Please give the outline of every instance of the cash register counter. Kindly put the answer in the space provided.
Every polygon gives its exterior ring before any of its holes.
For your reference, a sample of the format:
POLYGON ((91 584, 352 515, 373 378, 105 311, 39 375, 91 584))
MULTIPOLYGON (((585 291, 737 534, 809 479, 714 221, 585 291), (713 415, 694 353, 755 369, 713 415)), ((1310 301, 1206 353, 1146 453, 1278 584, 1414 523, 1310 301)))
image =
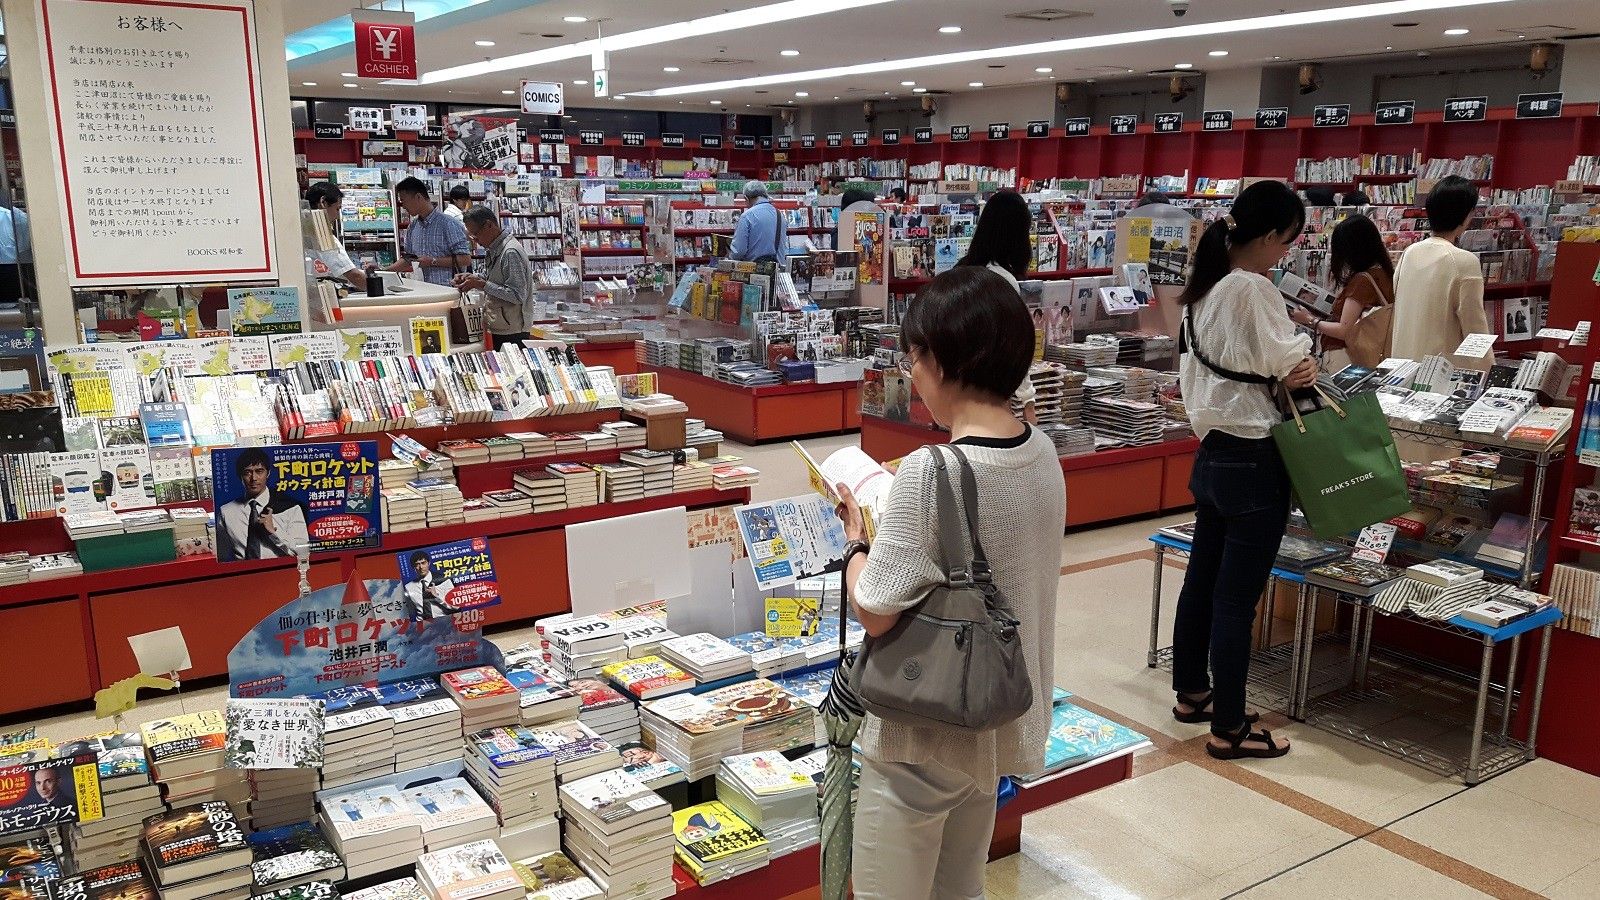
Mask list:
POLYGON ((343 320, 338 327, 349 327, 383 325, 406 327, 412 316, 429 316, 448 317, 451 310, 457 307, 461 298, 460 292, 451 286, 438 285, 409 277, 400 277, 398 286, 389 286, 384 296, 371 297, 362 292, 353 292, 340 300, 340 304, 343 320))

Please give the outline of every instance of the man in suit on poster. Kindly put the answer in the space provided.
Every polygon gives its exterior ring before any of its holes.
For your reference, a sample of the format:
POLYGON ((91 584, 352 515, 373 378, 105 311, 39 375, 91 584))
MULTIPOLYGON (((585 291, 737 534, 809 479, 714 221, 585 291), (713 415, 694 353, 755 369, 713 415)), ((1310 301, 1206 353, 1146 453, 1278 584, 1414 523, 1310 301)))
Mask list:
POLYGON ((220 507, 216 515, 218 561, 231 561, 295 556, 298 548, 309 544, 305 509, 298 500, 275 492, 271 488, 269 476, 271 465, 267 454, 259 448, 248 448, 235 459, 235 469, 244 495, 220 507))

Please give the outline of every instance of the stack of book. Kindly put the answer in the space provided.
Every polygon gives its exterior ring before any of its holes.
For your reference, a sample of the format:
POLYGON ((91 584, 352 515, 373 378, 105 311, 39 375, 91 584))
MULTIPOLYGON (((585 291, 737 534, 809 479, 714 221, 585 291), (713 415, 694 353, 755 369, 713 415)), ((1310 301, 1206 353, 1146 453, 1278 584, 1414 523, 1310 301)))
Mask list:
POLYGON ((671 871, 675 845, 671 809, 667 802, 636 778, 617 769, 563 785, 560 790, 561 809, 567 824, 564 837, 565 850, 611 898, 628 898, 632 900, 663 900, 676 892, 671 871))
POLYGON ((462 752, 460 737, 466 732, 461 707, 449 696, 436 696, 390 708, 394 721, 394 742, 393 747, 394 771, 401 772, 459 758, 462 752))
POLYGON ((498 818, 493 810, 466 779, 457 777, 405 787, 404 796, 410 810, 421 826, 423 844, 429 850, 438 850, 468 842, 491 838, 497 835, 499 826, 498 818))
POLYGON ((768 677, 806 666, 806 657, 804 647, 795 641, 770 637, 763 631, 753 631, 731 636, 725 640, 728 644, 748 654, 755 672, 759 677, 768 677))
POLYGON ((644 477, 642 470, 634 466, 623 464, 597 464, 594 468, 599 477, 601 496, 606 503, 625 502, 641 499, 645 496, 644 477))
POLYGON ((567 720, 545 724, 534 729, 534 739, 554 755, 558 782, 562 784, 622 766, 621 757, 617 750, 592 730, 577 720, 567 720))
POLYGON ((6 586, 25 583, 29 580, 30 564, 30 558, 27 550, 17 550, 0 553, 0 586, 6 586))
POLYGON ((647 439, 647 428, 635 422, 618 421, 602 423, 600 429, 616 438, 616 447, 620 450, 626 450, 645 447, 647 439))
POLYGON ((583 452, 585 445, 581 435, 571 432, 560 432, 552 435, 555 445, 555 454, 565 456, 583 452))
POLYGON ((1380 592, 1391 583, 1403 575, 1402 570, 1379 563, 1353 557, 1326 563, 1311 568, 1306 571, 1306 582, 1354 596, 1371 596, 1380 592))
POLYGON ((650 655, 611 664, 603 668, 602 673, 608 681, 636 701, 643 701, 691 690, 696 686, 696 681, 684 671, 657 656, 650 655))
POLYGON ((420 821, 397 788, 385 785, 365 789, 327 795, 320 798, 322 820, 328 835, 344 861, 349 879, 361 878, 409 864, 424 850, 420 821))
POLYGON ((787 750, 811 745, 815 732, 815 714, 811 707, 797 700, 781 687, 770 680, 760 678, 741 682, 706 693, 703 697, 715 707, 738 716, 742 726, 741 749, 746 753, 768 750, 787 750))
POLYGON ((495 508, 498 516, 509 516, 529 514, 535 511, 533 497, 525 492, 515 489, 488 490, 481 495, 481 499, 495 508))
POLYGON ((34 582, 83 574, 82 565, 75 550, 30 556, 28 581, 34 582))
POLYGON ((575 864, 566 855, 559 852, 551 852, 531 856, 512 863, 527 892, 527 900, 591 900, 604 897, 605 893, 575 864))
POLYGON ((218 800, 179 807, 150 817, 144 823, 141 848, 162 900, 199 900, 203 898, 231 898, 248 896, 252 880, 252 857, 244 832, 229 805, 218 800))
POLYGON ((345 874, 345 867, 334 847, 315 822, 307 821, 255 833, 246 838, 251 850, 252 891, 259 895, 321 880, 343 881, 345 874))
POLYGON ((488 450, 490 462, 499 462, 524 458, 525 455, 522 442, 508 436, 498 435, 481 439, 481 443, 488 450))
POLYGON ((329 714, 325 722, 324 762, 321 772, 323 790, 333 789, 396 771, 394 748, 395 723, 390 711, 381 706, 368 705, 329 714))
POLYGON ((463 504, 464 500, 462 492, 454 482, 440 479, 420 479, 410 483, 409 487, 421 495, 426 505, 426 515, 428 527, 434 527, 464 522, 463 504))
POLYGON ((618 449, 615 436, 605 430, 589 432, 580 432, 576 435, 582 442, 582 452, 590 453, 618 449))
POLYGON ((169 510, 173 529, 173 538, 178 558, 214 556, 214 541, 212 536, 211 513, 203 508, 195 507, 177 507, 169 510))
POLYGON ((1091 428, 1058 424, 1040 425, 1039 430, 1052 440, 1058 457, 1071 457, 1085 455, 1095 452, 1095 433, 1091 428))
POLYGON ((750 655, 727 642, 708 633, 698 633, 674 638, 661 643, 659 650, 662 657, 688 673, 701 684, 732 677, 752 671, 753 665, 750 655))
POLYGON ((522 725, 534 725, 546 722, 575 718, 580 707, 579 697, 554 675, 532 667, 511 666, 505 673, 507 679, 518 689, 522 725))
POLYGON ((686 782, 685 773, 674 763, 658 752, 639 741, 619 746, 624 764, 622 768, 653 790, 659 790, 677 784, 686 782))
POLYGON ((1349 549, 1342 545, 1317 541, 1313 539, 1292 535, 1285 535, 1281 540, 1277 558, 1277 566, 1296 572, 1303 572, 1329 562, 1349 556, 1349 549))
POLYGON ((639 469, 643 474, 643 485, 644 495, 650 497, 672 493, 674 454, 668 451, 652 450, 640 448, 621 453, 621 463, 639 469))
POLYGON ((758 830, 768 840, 770 856, 777 857, 817 843, 820 838, 820 824, 816 787, 811 777, 798 769, 780 753, 773 750, 724 758, 717 774, 717 796, 725 805, 758 830))
POLYGON ((384 488, 381 493, 382 503, 382 521, 385 532, 396 533, 420 529, 427 526, 427 502, 421 494, 407 486, 393 488, 384 488))
POLYGON ((713 801, 696 805, 673 813, 676 857, 698 884, 705 885, 729 879, 765 866, 769 860, 768 842, 760 832, 721 802, 713 801))
POLYGON ((546 434, 538 432, 512 432, 505 436, 516 441, 521 445, 523 458, 552 455, 556 452, 555 440, 546 434))
POLYGON ((583 678, 569 682, 569 688, 579 694, 581 705, 578 719, 613 746, 640 740, 640 725, 638 709, 634 702, 601 680, 594 678, 583 678))
POLYGON ((598 476, 591 467, 578 463, 561 462, 548 465, 545 471, 562 479, 566 508, 578 508, 596 505, 599 501, 598 476))
POLYGON ((343 894, 344 900, 427 900, 427 896, 414 877, 409 876, 382 883, 356 892, 343 894))
POLYGON ((754 467, 729 463, 713 466, 713 486, 718 490, 731 490, 743 487, 751 487, 757 484, 761 473, 754 467))
POLYGON ((320 787, 319 771, 315 768, 249 770, 251 796, 249 807, 249 825, 252 830, 269 830, 311 819, 315 814, 314 794, 320 787))
POLYGON ((711 489, 713 485, 712 468, 708 463, 695 460, 673 467, 672 491, 678 493, 711 489))
POLYGON ((141 733, 112 733, 83 738, 60 745, 53 751, 55 756, 65 758, 93 754, 97 757, 103 817, 86 823, 75 823, 64 830, 65 842, 78 871, 124 862, 134 857, 144 818, 164 809, 159 790, 152 782, 141 733))
MULTIPOLYGON (((519 834, 530 826, 542 824, 557 813, 555 758, 551 751, 538 742, 533 731, 521 726, 484 730, 470 737, 467 742, 466 777, 476 785, 499 817, 502 834, 519 834)), ((512 855, 523 855, 508 847, 512 855)))
POLYGON ((1052 708, 1052 726, 1047 743, 1044 770, 1018 780, 1025 782, 1036 781, 1046 776, 1109 754, 1147 743, 1145 736, 1070 703, 1070 694, 1057 688, 1052 708))
POLYGON ((661 643, 680 636, 665 626, 665 616, 658 617, 650 615, 628 615, 616 620, 616 626, 624 633, 624 643, 629 659, 639 659, 657 654, 661 643))
POLYGON ((483 463, 490 460, 489 448, 480 441, 469 439, 453 439, 440 442, 437 446, 437 451, 448 456, 453 466, 483 463))
POLYGON ((561 476, 540 469, 522 469, 515 473, 513 479, 514 488, 531 499, 533 512, 538 513, 558 511, 566 508, 565 481, 561 476))
POLYGON ((464 522, 471 523, 495 520, 509 514, 489 501, 481 497, 464 499, 462 509, 464 522))
POLYGON ((627 658, 624 634, 613 621, 595 616, 559 619, 541 626, 550 656, 550 663, 557 674, 568 680, 598 677, 604 666, 627 658))
POLYGON ((152 773, 168 805, 174 808, 209 801, 221 801, 231 805, 236 816, 243 818, 248 808, 250 788, 245 770, 224 768, 224 749, 226 741, 226 726, 222 714, 215 709, 147 722, 142 728, 142 736, 150 760, 152 773))
POLYGON ((471 734, 484 729, 498 726, 518 724, 520 720, 520 694, 502 674, 492 666, 480 666, 443 674, 441 681, 446 690, 461 707, 461 734, 471 734))
POLYGON ((424 893, 432 900, 523 900, 526 892, 521 879, 493 839, 483 839, 468 843, 441 848, 424 854, 417 860, 416 877, 424 893))
POLYGON ((1092 428, 1102 440, 1114 446, 1144 446, 1160 443, 1162 439, 1162 416, 1161 407, 1152 402, 1129 400, 1117 397, 1096 398, 1087 400, 1083 416, 1084 423, 1092 428))
POLYGON ((693 781, 714 773, 722 758, 742 751, 742 725, 734 714, 699 695, 683 693, 648 702, 641 707, 642 727, 660 753, 683 771, 687 779, 693 781))
POLYGON ((97 509, 79 512, 70 512, 60 517, 69 538, 75 542, 91 538, 125 533, 123 525, 116 512, 104 509, 97 509))

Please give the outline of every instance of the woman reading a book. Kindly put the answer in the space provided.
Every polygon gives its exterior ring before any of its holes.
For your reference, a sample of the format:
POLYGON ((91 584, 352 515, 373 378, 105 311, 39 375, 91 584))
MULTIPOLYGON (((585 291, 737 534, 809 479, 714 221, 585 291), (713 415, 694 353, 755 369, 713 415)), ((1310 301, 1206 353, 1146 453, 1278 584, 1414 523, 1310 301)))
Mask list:
MULTIPOLYGON (((1019 280, 1026 278, 1032 262, 1033 254, 1031 238, 1033 227, 1032 214, 1025 199, 1017 192, 1001 190, 995 193, 985 204, 979 218, 967 254, 958 261, 957 266, 984 267, 1000 275, 1020 294, 1019 280)), ((1012 395, 1013 405, 1021 409, 1023 419, 1030 424, 1038 424, 1036 409, 1036 392, 1031 379, 1025 370, 1023 379, 1012 395)))
MULTIPOLYGON (((903 363, 934 419, 947 428, 974 470, 977 498, 976 531, 1000 592, 1011 606, 1032 690, 1033 706, 1019 718, 989 730, 883 721, 868 712, 859 737, 863 755, 854 833, 854 894, 862 899, 984 896, 984 865, 993 829, 998 777, 1042 772, 1052 716, 1055 609, 1065 505, 1064 482, 1051 440, 1010 413, 1009 396, 1032 362, 1032 324, 1022 300, 1002 276, 981 267, 959 267, 936 277, 911 303, 901 326, 907 352, 903 363)), ((848 540, 844 576, 854 614, 872 637, 882 637, 947 577, 935 501, 939 476, 932 450, 923 447, 905 458, 894 481, 870 548, 860 505, 845 484, 835 486, 848 540)))
POLYGON ((1194 432, 1201 440, 1189 485, 1197 506, 1190 560, 1175 614, 1173 647, 1174 718, 1184 723, 1211 723, 1207 752, 1216 758, 1275 757, 1288 753, 1289 743, 1252 729, 1245 707, 1245 690, 1255 609, 1286 530, 1290 501, 1290 479, 1269 430, 1284 419, 1277 402, 1280 387, 1302 389, 1314 384, 1319 368, 1309 355, 1310 337, 1296 332, 1279 293, 1265 273, 1278 263, 1305 225, 1303 202, 1282 182, 1256 182, 1239 195, 1228 214, 1207 227, 1198 244, 1188 284, 1180 299, 1184 309, 1179 380, 1194 432))
POLYGON ((1373 368, 1390 355, 1392 311, 1374 316, 1373 311, 1392 304, 1394 296, 1393 265, 1379 229, 1372 220, 1362 215, 1351 215, 1337 225, 1330 236, 1331 279, 1339 291, 1333 307, 1331 319, 1325 320, 1302 308, 1296 308, 1291 317, 1298 323, 1313 329, 1321 338, 1324 354, 1324 369, 1336 373, 1348 364, 1373 368))

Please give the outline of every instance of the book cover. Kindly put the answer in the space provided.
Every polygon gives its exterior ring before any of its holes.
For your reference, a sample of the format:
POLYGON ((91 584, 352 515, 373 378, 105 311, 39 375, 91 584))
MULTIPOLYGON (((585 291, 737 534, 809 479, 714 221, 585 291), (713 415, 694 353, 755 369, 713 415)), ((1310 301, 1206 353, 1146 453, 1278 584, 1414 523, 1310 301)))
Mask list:
POLYGON ((467 702, 491 700, 493 698, 518 695, 518 692, 502 674, 492 666, 481 666, 473 668, 444 673, 441 677, 442 682, 448 690, 467 702))
POLYGON ((418 860, 418 870, 439 892, 442 898, 450 900, 468 900, 500 893, 520 887, 521 880, 494 840, 481 840, 438 851, 423 854, 418 860))
POLYGON ((222 712, 215 710, 204 710, 199 712, 154 720, 143 725, 141 731, 151 761, 158 765, 164 761, 224 750, 227 728, 222 712))
POLYGON ((256 895, 257 900, 339 900, 340 894, 333 881, 321 879, 256 895))
POLYGON ((731 775, 735 777, 753 794, 758 797, 787 793, 799 789, 813 789, 812 779, 796 770, 782 754, 775 751, 760 752, 727 757, 722 762, 722 766, 731 775))
POLYGON ((689 867, 697 872, 707 864, 729 857, 766 848, 768 842, 760 832, 719 801, 711 801, 673 812, 674 833, 677 845, 677 854, 689 867))
POLYGON ((57 516, 103 510, 105 493, 98 451, 82 451, 49 454, 49 472, 57 516))
MULTIPOLYGON (((628 693, 636 697, 643 698, 667 692, 692 688, 697 682, 683 670, 654 655, 610 664, 602 668, 601 673, 628 693)), ((586 694, 585 708, 588 703, 586 694)))
POLYGON ((11 754, 0 760, 0 784, 7 788, 0 792, 0 834, 8 834, 73 822, 89 823, 101 819, 104 814, 96 756, 89 754, 68 758, 45 758, 23 762, 25 756, 11 754))
POLYGON ((343 895, 346 900, 427 900, 428 896, 414 877, 405 877, 392 881, 383 883, 370 888, 343 895))
POLYGON ((507 680, 519 691, 521 707, 525 709, 548 702, 573 697, 574 693, 559 682, 529 668, 509 668, 505 673, 507 680))
POLYGON ((311 876, 328 870, 341 868, 344 864, 329 840, 313 822, 305 822, 253 833, 246 838, 252 853, 252 880, 257 889, 267 888, 282 882, 311 876))
POLYGON ((413 316, 408 319, 408 325, 410 341, 409 347, 412 355, 419 356, 432 353, 444 353, 449 351, 448 322, 443 316, 413 316))
POLYGON ((1052 710, 1052 724, 1046 746, 1046 772, 1081 763, 1145 742, 1145 736, 1126 727, 1083 709, 1068 701, 1056 703, 1052 710))
POLYGON ((540 742, 532 729, 522 726, 502 726, 477 732, 466 740, 468 748, 481 756, 496 769, 512 768, 534 762, 553 759, 553 753, 540 742))
POLYGON ((301 329, 299 289, 294 287, 263 288, 262 287, 228 289, 227 294, 230 328, 234 335, 248 336, 299 333, 301 329))
POLYGON ((320 768, 322 764, 325 721, 324 705, 320 700, 298 699, 247 699, 229 698, 225 710, 226 737, 225 750, 225 767, 266 770, 271 769, 320 768))
POLYGON ((684 773, 679 767, 657 751, 639 742, 629 742, 618 746, 623 762, 623 770, 648 786, 664 785, 684 780, 684 773))
POLYGON ((699 633, 679 637, 663 642, 662 648, 668 650, 697 667, 709 668, 747 657, 746 653, 726 641, 706 633, 699 633))
POLYGON ((597 754, 613 750, 612 745, 587 726, 577 720, 571 720, 542 726, 534 729, 534 738, 555 756, 558 764, 584 759, 597 754))
POLYGON ((248 848, 245 835, 229 805, 225 802, 213 801, 183 807, 148 817, 144 820, 142 838, 151 858, 159 868, 166 868, 179 863, 211 857, 248 848))
POLYGON ((381 684, 376 688, 379 702, 386 706, 412 702, 442 695, 444 690, 438 680, 433 678, 419 678, 381 684))
POLYGON ((560 789, 564 806, 578 805, 607 825, 641 820, 665 812, 670 808, 667 802, 633 775, 620 769, 614 769, 563 784, 560 789))
POLYGON ((603 897, 604 893, 585 873, 564 854, 557 852, 522 862, 512 863, 513 867, 527 892, 527 900, 586 900, 603 897))
POLYGON ((480 819, 486 816, 492 818, 494 813, 471 785, 464 778, 451 778, 440 781, 406 788, 404 794, 408 807, 421 819, 423 831, 430 831, 480 819))
POLYGON ((92 754, 96 757, 99 777, 103 782, 111 779, 148 780, 150 769, 146 758, 143 737, 139 732, 108 732, 82 738, 62 744, 55 749, 54 755, 64 758, 92 754))
POLYGON ((335 795, 320 801, 323 814, 333 829, 344 839, 377 834, 401 828, 420 826, 420 821, 396 788, 385 785, 377 787, 335 795))
POLYGON ((57 888, 56 900, 158 900, 158 894, 154 883, 141 860, 135 859, 83 871, 61 882, 57 888))
POLYGON ((157 503, 150 458, 146 448, 140 445, 132 445, 109 448, 99 451, 100 468, 110 478, 106 505, 113 510, 127 510, 149 507, 157 503))
POLYGON ((403 594, 414 620, 427 619, 498 605, 501 599, 488 539, 480 537, 425 547, 396 554, 403 594))

